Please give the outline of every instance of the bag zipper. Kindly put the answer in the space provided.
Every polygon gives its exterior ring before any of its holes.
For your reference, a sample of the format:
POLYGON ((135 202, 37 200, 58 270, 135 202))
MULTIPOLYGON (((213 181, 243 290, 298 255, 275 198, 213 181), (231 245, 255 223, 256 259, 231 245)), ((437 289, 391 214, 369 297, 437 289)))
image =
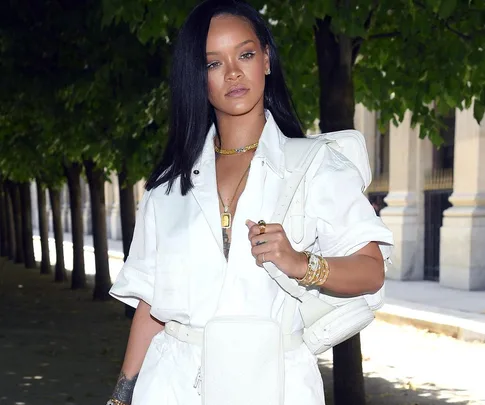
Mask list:
MULTIPOLYGON (((354 333, 356 334, 360 332, 363 328, 362 327, 363 324, 370 323, 375 317, 370 317, 362 321, 355 325, 355 324, 342 330, 331 333, 329 332, 328 328, 324 328, 324 337, 323 339, 326 345, 330 345, 332 341, 339 341, 347 335, 349 331, 355 329, 356 326, 359 326, 359 331, 354 333), (330 339, 330 335, 332 335, 334 339, 330 339)), ((368 308, 363 308, 354 313, 348 316, 344 318, 353 317, 367 311, 368 308)))
POLYGON ((201 371, 201 367, 199 367, 196 376, 193 386, 194 389, 196 389, 199 396, 201 395, 201 386, 202 380, 201 371))

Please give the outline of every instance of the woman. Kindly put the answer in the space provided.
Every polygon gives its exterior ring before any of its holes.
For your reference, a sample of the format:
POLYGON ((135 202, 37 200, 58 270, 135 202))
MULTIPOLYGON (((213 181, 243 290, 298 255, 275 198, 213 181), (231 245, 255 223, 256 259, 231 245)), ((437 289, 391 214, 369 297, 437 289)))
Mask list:
MULTIPOLYGON (((384 266, 380 246, 392 244, 392 237, 362 193, 363 181, 355 167, 337 159, 324 146, 306 174, 308 190, 305 207, 305 236, 299 244, 291 243, 283 227, 269 222, 286 177, 283 147, 288 137, 304 137, 290 101, 273 37, 258 12, 240 0, 208 0, 196 7, 180 31, 173 58, 171 86, 171 121, 169 141, 163 158, 150 177, 140 207, 129 257, 111 291, 113 296, 136 308, 121 374, 110 403, 144 405, 201 404, 197 381, 201 358, 201 346, 174 338, 164 327, 170 321, 201 332, 211 318, 222 315, 244 315, 267 316, 279 321, 286 293, 271 279, 262 267, 263 262, 272 262, 283 272, 307 286, 325 287, 325 291, 340 295, 359 295, 377 291, 384 282, 384 266), (320 277, 309 279, 309 261, 321 263, 320 277)), ((324 405, 323 386, 315 358, 302 343, 285 354, 285 405, 301 404, 324 405)), ((294 311, 292 330, 300 334, 303 326, 299 311, 294 311)))

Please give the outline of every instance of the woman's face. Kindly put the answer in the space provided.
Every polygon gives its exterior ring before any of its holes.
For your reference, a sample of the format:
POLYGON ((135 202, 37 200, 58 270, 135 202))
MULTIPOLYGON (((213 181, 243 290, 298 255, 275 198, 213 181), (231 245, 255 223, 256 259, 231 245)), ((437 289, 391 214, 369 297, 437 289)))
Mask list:
POLYGON ((264 104, 265 71, 270 68, 268 52, 262 49, 261 45, 250 23, 239 17, 228 15, 222 15, 213 18, 209 28, 206 47, 208 79, 208 96, 210 102, 217 112, 232 115, 243 115, 257 108, 263 112, 264 104))

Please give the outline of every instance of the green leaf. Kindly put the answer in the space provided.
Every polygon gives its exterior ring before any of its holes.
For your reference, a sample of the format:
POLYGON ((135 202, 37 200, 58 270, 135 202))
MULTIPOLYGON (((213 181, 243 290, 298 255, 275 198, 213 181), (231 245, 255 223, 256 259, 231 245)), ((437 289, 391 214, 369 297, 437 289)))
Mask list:
POLYGON ((453 14, 456 8, 457 4, 457 0, 442 0, 439 9, 438 14, 441 18, 446 20, 447 19, 453 14))
POLYGON ((475 99, 474 104, 474 117, 477 121, 480 124, 484 116, 485 110, 485 104, 480 101, 481 100, 475 99))

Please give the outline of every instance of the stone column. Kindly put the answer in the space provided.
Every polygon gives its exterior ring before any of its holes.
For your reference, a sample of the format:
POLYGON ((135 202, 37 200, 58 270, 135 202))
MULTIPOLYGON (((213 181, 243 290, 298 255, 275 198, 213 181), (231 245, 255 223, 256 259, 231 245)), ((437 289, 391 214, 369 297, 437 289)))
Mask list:
POLYGON ((440 285, 467 290, 485 290, 485 118, 479 125, 473 116, 473 107, 462 111, 456 109, 454 165, 454 186, 450 201, 453 206, 445 211, 441 231, 440 262, 440 285))
POLYGON ((407 111, 402 122, 399 126, 390 125, 390 154, 389 193, 384 201, 389 205, 379 213, 383 220, 393 233, 395 244, 392 260, 393 264, 388 267, 387 278, 403 280, 418 280, 423 279, 424 271, 424 187, 425 173, 432 168, 432 145, 430 141, 419 139, 419 127, 411 128, 411 113, 407 111))
POLYGON ((107 234, 107 238, 110 239, 112 238, 111 234, 110 219, 110 215, 111 207, 113 199, 113 188, 111 182, 110 184, 111 179, 111 175, 110 177, 110 181, 105 181, 104 183, 105 205, 105 209, 106 213, 105 218, 107 234))
POLYGON ((376 136, 377 132, 376 119, 376 113, 368 110, 361 104, 357 104, 355 107, 354 122, 355 129, 362 133, 364 135, 366 143, 369 159, 371 170, 373 174, 375 173, 376 159, 376 136))
POLYGON ((32 228, 35 232, 39 232, 38 205, 37 200, 37 190, 36 183, 31 181, 30 186, 31 207, 32 219, 32 228))
POLYGON ((68 233, 71 232, 71 227, 70 206, 70 202, 68 185, 66 184, 62 187, 61 194, 61 213, 64 233, 68 233))
POLYGON ((143 180, 139 180, 134 186, 135 190, 135 200, 136 208, 138 208, 138 205, 145 191, 145 185, 146 181, 145 179, 141 179, 143 180))
POLYGON ((109 228, 108 226, 109 231, 110 239, 115 240, 121 240, 121 220, 120 215, 119 186, 118 177, 116 173, 112 173, 110 176, 111 183, 108 183, 110 187, 109 186, 111 197, 111 203, 109 207, 109 228))
POLYGON ((85 235, 91 235, 92 232, 91 210, 89 184, 82 178, 81 179, 82 200, 83 212, 83 227, 85 235))
POLYGON ((53 216, 52 205, 51 203, 49 190, 47 187, 45 190, 46 195, 47 215, 48 225, 48 229, 49 233, 53 233, 54 232, 53 227, 53 216))

